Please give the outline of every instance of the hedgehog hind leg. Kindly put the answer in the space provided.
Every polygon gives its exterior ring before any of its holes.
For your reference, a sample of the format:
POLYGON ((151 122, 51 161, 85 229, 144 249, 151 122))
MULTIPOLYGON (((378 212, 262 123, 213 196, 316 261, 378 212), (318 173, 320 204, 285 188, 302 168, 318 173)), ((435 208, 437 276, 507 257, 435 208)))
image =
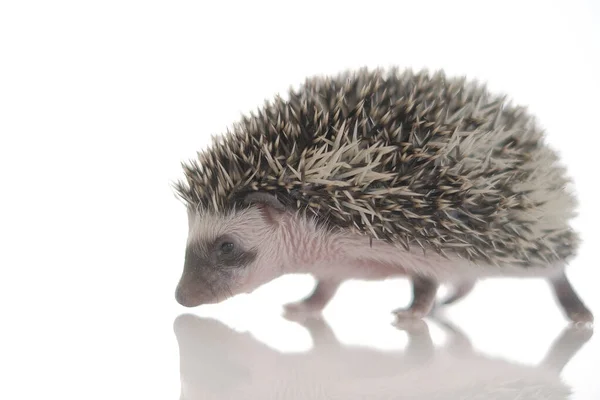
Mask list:
POLYGON ((289 317, 299 314, 319 313, 326 307, 337 291, 341 283, 339 280, 325 279, 318 281, 312 293, 308 296, 300 301, 284 305, 286 315, 289 317))
POLYGON ((430 313, 434 306, 437 290, 439 286, 438 282, 430 278, 417 276, 412 278, 413 299, 409 307, 397 309, 393 311, 397 318, 407 318, 420 319, 425 317, 430 313))
POLYGON ((563 272, 550 278, 549 281, 552 287, 556 299, 562 308, 567 317, 574 323, 592 323, 594 319, 593 315, 585 305, 575 291, 564 272, 563 272))

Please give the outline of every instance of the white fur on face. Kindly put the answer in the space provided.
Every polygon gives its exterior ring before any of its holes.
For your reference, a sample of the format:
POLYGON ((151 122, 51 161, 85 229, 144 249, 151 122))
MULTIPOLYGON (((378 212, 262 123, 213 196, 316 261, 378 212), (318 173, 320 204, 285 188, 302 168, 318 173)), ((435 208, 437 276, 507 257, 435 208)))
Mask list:
POLYGON ((189 225, 188 246, 193 245, 201 247, 225 235, 233 237, 242 246, 245 251, 252 251, 256 253, 256 259, 249 265, 243 266, 233 272, 232 281, 224 283, 228 286, 230 295, 252 291, 262 284, 274 279, 282 274, 282 258, 281 247, 278 242, 277 227, 259 208, 253 206, 248 208, 234 210, 225 214, 218 214, 200 211, 189 212, 189 225))

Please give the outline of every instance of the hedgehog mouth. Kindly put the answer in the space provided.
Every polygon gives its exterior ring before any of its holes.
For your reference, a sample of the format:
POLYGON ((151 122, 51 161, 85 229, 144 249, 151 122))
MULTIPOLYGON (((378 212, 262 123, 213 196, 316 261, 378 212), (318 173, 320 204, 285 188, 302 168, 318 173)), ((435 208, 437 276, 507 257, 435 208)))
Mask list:
POLYGON ((223 300, 221 297, 213 293, 207 293, 201 290, 189 290, 184 287, 178 287, 175 294, 176 301, 182 306, 190 308, 208 304, 214 304, 218 303, 223 300))
POLYGON ((178 303, 183 306, 189 308, 197 307, 198 306, 202 305, 202 302, 198 301, 191 301, 188 299, 177 299, 178 303))
POLYGON ((215 301, 202 293, 196 291, 194 292, 188 291, 182 288, 178 287, 175 294, 176 301, 182 306, 190 308, 199 306, 205 304, 210 304, 215 301))
POLYGON ((202 304, 202 299, 199 298, 199 296, 191 296, 183 293, 182 291, 178 290, 176 293, 175 297, 177 302, 181 305, 189 308, 198 306, 202 304))

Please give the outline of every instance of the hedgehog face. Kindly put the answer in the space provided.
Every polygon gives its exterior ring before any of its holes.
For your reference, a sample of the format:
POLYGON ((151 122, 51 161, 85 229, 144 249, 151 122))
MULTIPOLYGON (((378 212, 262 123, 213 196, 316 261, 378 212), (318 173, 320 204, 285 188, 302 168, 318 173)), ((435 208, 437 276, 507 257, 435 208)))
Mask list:
POLYGON ((203 304, 217 303, 237 294, 251 291, 263 284, 281 275, 281 269, 275 266, 281 264, 272 216, 262 205, 251 205, 248 207, 223 213, 214 213, 201 210, 188 210, 189 230, 188 242, 186 248, 184 269, 176 291, 176 298, 179 303, 187 307, 193 307, 203 304))

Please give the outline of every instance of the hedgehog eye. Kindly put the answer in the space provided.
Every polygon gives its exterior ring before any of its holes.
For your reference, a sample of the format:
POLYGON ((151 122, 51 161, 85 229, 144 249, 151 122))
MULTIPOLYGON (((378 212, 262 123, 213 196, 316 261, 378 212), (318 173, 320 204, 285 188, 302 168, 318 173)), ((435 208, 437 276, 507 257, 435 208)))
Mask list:
POLYGON ((234 244, 230 242, 225 242, 221 244, 220 249, 221 253, 224 254, 231 254, 234 248, 234 244))

